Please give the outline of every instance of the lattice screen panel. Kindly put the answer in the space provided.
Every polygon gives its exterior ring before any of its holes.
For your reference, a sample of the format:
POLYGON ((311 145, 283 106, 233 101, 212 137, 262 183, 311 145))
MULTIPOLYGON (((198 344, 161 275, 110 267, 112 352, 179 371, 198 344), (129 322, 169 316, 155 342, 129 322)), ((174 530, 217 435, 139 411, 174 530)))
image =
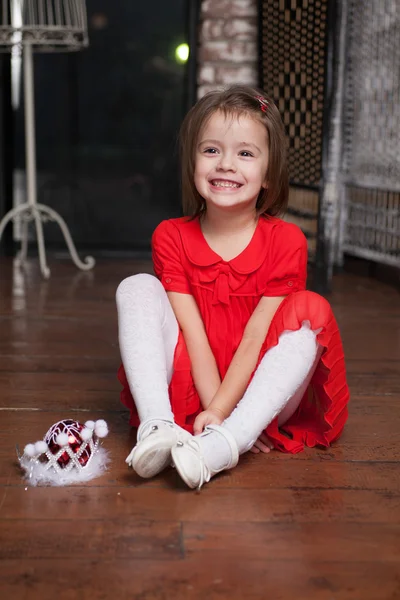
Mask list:
POLYGON ((346 192, 347 200, 347 217, 345 247, 345 251, 353 255, 400 267, 400 193, 351 186, 347 186, 346 192))
POLYGON ((327 0, 269 0, 261 2, 261 38, 262 86, 267 93, 274 98, 284 121, 289 140, 289 159, 290 179, 292 184, 319 185, 321 174, 322 142, 324 103, 326 25, 327 0))
POLYGON ((347 46, 343 124, 345 199, 346 221, 343 251, 377 261, 400 266, 400 4, 398 0, 347 0, 347 46))
POLYGON ((289 207, 285 219, 297 224, 308 237, 310 259, 314 258, 316 246, 318 209, 319 203, 319 187, 321 176, 323 125, 324 111, 325 63, 327 0, 266 0, 260 2, 260 16, 261 86, 276 102, 284 122, 288 138, 288 151, 290 182, 289 207))

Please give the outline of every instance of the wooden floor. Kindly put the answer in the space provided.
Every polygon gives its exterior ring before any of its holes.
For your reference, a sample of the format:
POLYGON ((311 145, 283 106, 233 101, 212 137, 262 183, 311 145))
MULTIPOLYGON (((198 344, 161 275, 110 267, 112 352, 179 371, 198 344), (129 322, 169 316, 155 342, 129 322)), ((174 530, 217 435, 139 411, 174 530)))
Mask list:
POLYGON ((329 450, 309 449, 298 455, 245 455, 237 468, 212 480, 199 494, 184 487, 172 469, 150 481, 141 480, 123 463, 134 442, 126 411, 119 402, 119 386, 115 374, 119 362, 114 294, 119 279, 150 266, 129 261, 101 261, 92 273, 80 273, 67 261, 52 261, 52 279, 43 282, 33 259, 24 274, 14 269, 9 259, 0 262, 0 559, 0 596, 2 600, 195 599, 391 600, 400 599, 400 297, 394 286, 351 274, 337 275, 331 300, 342 331, 352 395, 349 421, 342 439, 329 450), (105 443, 113 461, 107 474, 85 485, 63 488, 34 488, 25 486, 16 459, 15 444, 24 445, 42 438, 51 424, 69 417, 80 420, 106 418, 111 432, 105 443))

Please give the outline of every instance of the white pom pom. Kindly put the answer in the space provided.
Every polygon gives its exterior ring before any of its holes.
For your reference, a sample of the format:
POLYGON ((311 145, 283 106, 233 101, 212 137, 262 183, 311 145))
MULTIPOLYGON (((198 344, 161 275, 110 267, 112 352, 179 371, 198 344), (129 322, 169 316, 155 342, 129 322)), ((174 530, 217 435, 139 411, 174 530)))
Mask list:
POLYGON ((35 456, 36 452, 35 453, 35 448, 34 444, 30 444, 27 444, 24 449, 24 454, 29 457, 31 457, 35 456))
POLYGON ((85 422, 85 426, 88 428, 93 430, 95 427, 95 422, 91 420, 89 420, 85 422))
POLYGON ((106 421, 102 419, 100 419, 96 421, 95 426, 97 430, 98 427, 102 428, 104 427, 108 429, 108 427, 106 421))
POLYGON ((48 446, 46 442, 42 440, 35 443, 35 453, 38 454, 42 454, 48 451, 48 446))
POLYGON ((88 441, 93 435, 93 429, 86 427, 80 433, 80 437, 81 437, 83 441, 88 441))
POLYGON ((65 433, 59 433, 56 438, 56 442, 60 447, 67 446, 69 441, 68 439, 68 435, 65 433))
POLYGON ((96 424, 95 432, 97 436, 97 437, 102 438, 106 437, 108 434, 108 428, 106 424, 105 425, 97 426, 96 424))

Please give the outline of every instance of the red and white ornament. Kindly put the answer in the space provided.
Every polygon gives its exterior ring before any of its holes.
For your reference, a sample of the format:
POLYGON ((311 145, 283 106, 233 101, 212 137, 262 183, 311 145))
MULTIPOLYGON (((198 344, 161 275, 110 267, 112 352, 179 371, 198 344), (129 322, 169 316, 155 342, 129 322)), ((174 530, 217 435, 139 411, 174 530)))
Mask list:
POLYGON ((102 474, 106 467, 109 460, 106 450, 100 446, 100 439, 106 437, 108 433, 107 423, 103 420, 87 421, 84 425, 72 419, 68 419, 56 423, 50 428, 43 440, 25 446, 23 455, 19 457, 20 464, 25 471, 25 476, 32 485, 48 485, 61 486, 90 480, 102 474))

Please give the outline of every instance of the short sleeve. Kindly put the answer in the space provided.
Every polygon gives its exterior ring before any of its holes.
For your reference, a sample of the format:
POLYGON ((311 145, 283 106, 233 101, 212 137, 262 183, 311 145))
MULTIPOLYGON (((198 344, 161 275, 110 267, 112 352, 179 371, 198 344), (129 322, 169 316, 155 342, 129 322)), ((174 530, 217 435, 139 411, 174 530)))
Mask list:
POLYGON ((264 293, 265 296, 286 296, 293 292, 304 290, 306 285, 307 273, 307 241, 300 228, 293 224, 282 222, 282 227, 277 228, 273 233, 274 236, 271 243, 270 262, 267 278, 267 284, 264 293))
POLYGON ((153 233, 152 240, 152 253, 153 265, 156 276, 161 282, 166 291, 173 291, 187 294, 191 294, 190 285, 182 264, 182 249, 179 232, 176 226, 168 220, 160 223, 153 233))

